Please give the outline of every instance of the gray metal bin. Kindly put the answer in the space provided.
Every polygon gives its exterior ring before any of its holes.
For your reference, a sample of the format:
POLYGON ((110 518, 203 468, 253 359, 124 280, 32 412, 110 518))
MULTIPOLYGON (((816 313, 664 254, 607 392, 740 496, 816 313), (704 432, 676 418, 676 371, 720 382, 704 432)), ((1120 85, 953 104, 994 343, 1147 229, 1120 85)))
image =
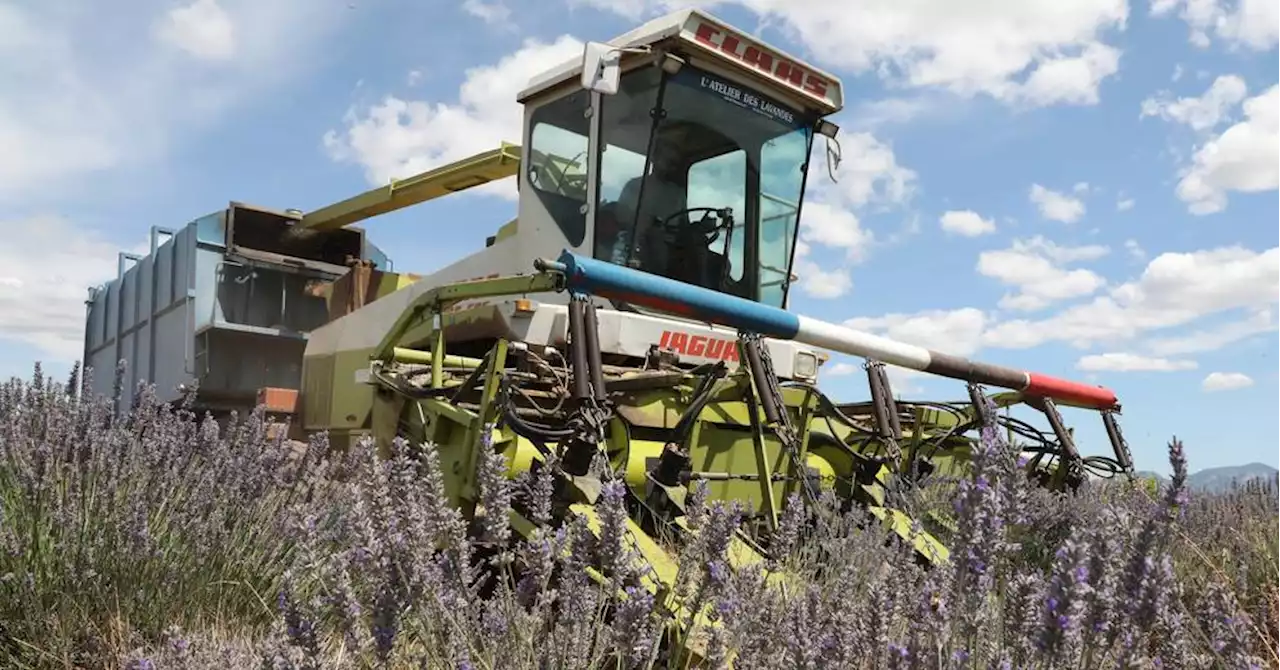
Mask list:
POLYGON ((154 383, 161 401, 176 401, 187 387, 198 385, 197 402, 203 410, 252 409, 260 387, 299 388, 304 347, 309 331, 327 322, 326 301, 315 287, 335 280, 346 272, 349 260, 373 261, 379 269, 390 269, 387 257, 367 240, 363 230, 351 227, 298 237, 285 234, 301 213, 276 211, 233 202, 226 209, 199 218, 176 231, 153 225, 150 232, 150 252, 144 256, 120 253, 117 278, 90 290, 87 302, 84 365, 93 369, 93 392, 111 394, 117 360, 126 361, 125 391, 130 403, 139 382, 154 383))

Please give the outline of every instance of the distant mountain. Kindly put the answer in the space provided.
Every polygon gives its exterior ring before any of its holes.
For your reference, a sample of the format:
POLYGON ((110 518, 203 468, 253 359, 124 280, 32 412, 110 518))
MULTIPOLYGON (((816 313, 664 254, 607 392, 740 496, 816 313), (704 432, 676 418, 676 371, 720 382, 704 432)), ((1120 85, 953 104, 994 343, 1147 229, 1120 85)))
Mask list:
MULTIPOLYGON (((1229 489, 1233 481, 1242 484, 1249 480, 1262 478, 1266 479, 1275 478, 1280 472, 1275 468, 1265 464, 1255 462, 1243 465, 1208 468, 1188 475, 1188 485, 1190 489, 1209 492, 1221 492, 1229 489)), ((1146 478, 1153 477, 1165 483, 1169 478, 1149 471, 1138 471, 1136 475, 1146 478)))
POLYGON ((1140 478, 1146 479, 1153 478, 1161 482, 1167 481, 1167 477, 1151 471, 1135 471, 1135 475, 1140 478))
POLYGON ((1269 479, 1277 476, 1277 469, 1265 464, 1255 462, 1243 465, 1211 468, 1202 470, 1188 476, 1188 484, 1191 489, 1214 492, 1228 490, 1233 480, 1241 484, 1251 479, 1269 479))

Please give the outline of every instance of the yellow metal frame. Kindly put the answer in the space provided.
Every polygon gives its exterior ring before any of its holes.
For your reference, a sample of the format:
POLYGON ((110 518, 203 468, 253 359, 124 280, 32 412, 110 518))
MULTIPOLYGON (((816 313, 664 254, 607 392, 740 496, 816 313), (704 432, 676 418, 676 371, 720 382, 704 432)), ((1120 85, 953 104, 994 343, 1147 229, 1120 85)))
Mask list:
POLYGON ((481 185, 516 175, 520 169, 521 145, 503 142, 499 148, 479 154, 400 180, 394 180, 389 184, 329 205, 305 214, 295 228, 299 229, 321 231, 335 230, 360 221, 481 185))

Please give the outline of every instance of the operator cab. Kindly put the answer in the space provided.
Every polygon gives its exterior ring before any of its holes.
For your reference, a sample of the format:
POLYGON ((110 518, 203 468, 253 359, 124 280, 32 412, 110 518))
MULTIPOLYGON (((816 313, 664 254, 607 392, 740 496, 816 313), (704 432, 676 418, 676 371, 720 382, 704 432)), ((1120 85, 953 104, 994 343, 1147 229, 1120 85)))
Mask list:
MULTIPOLYGON (((570 246, 596 258, 772 306, 785 307, 812 144, 818 132, 833 138, 837 128, 823 118, 840 108, 839 82, 833 78, 740 34, 701 11, 687 10, 659 18, 609 44, 587 44, 576 89, 544 105, 529 105, 527 179, 539 205, 561 228, 570 246)), ((564 78, 554 72, 542 86, 564 78)))
POLYGON ((774 306, 782 306, 812 134, 812 119, 724 79, 686 64, 674 75, 653 67, 634 70, 621 77, 618 92, 604 100, 601 135, 600 188, 596 212, 594 257, 774 306), (749 96, 759 101, 753 109, 737 101, 749 96))

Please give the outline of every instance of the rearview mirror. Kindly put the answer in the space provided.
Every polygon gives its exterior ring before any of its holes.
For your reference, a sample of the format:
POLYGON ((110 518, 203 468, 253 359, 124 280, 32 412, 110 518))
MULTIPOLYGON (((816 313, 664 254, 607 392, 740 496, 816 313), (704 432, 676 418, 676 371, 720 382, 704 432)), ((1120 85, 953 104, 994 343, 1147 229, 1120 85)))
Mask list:
POLYGON ((620 76, 620 61, 621 51, 616 47, 600 42, 587 42, 584 46, 581 81, 583 87, 589 90, 608 95, 616 93, 618 89, 620 76))

